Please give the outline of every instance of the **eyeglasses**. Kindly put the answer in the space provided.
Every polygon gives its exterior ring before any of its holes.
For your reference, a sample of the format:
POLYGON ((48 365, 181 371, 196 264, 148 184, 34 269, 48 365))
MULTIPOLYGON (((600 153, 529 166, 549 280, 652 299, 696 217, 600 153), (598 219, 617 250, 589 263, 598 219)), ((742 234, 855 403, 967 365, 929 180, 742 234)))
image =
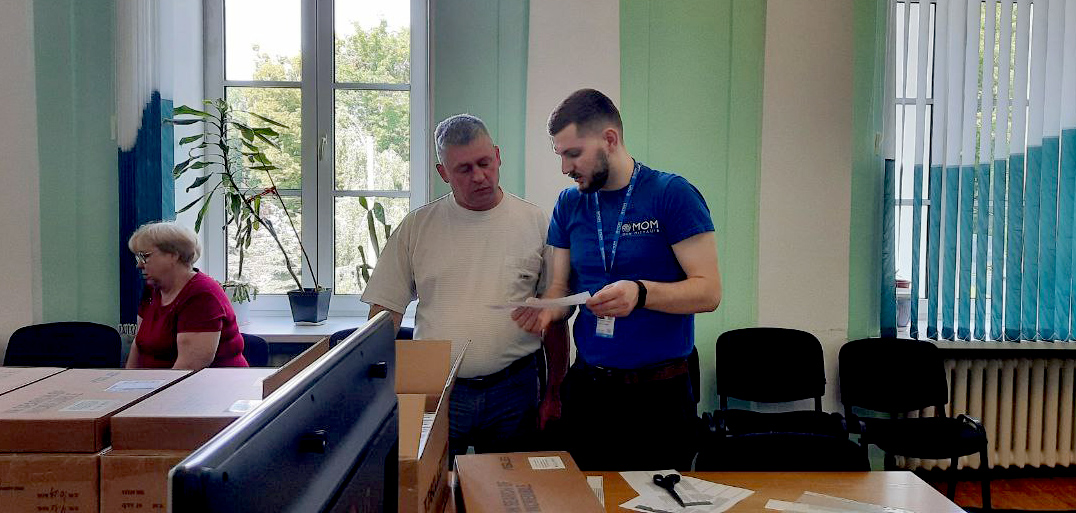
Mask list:
POLYGON ((134 255, 137 264, 145 265, 146 261, 154 252, 136 252, 134 255))

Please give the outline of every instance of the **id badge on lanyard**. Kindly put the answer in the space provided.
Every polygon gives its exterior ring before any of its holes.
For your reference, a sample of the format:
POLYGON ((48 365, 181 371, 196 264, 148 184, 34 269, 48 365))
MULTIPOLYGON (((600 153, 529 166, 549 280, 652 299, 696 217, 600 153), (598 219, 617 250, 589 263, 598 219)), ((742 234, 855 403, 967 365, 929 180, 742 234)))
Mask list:
MULTIPOLYGON (((606 257, 600 205, 598 197, 600 190, 593 193, 596 215, 597 233, 599 250, 602 258, 603 267, 608 277, 611 273, 614 262, 622 227, 633 190, 635 181, 639 168, 639 163, 635 162, 629 183, 616 225, 609 257, 606 257)), ((605 338, 613 338, 615 318, 610 316, 598 316, 596 326, 595 336, 605 338)))

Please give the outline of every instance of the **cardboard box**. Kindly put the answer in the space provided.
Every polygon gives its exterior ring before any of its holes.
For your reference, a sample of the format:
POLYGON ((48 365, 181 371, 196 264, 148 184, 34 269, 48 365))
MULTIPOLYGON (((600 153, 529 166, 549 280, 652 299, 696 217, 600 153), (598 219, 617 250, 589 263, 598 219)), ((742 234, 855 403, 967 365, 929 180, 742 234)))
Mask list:
POLYGON ((604 513, 604 509, 589 486, 585 477, 567 452, 550 452, 496 453, 463 455, 456 458, 456 471, 466 513, 504 513, 525 511, 529 513, 604 513))
POLYGON ((237 419, 261 403, 262 381, 276 370, 265 368, 208 368, 199 371, 180 382, 113 416, 111 421, 112 447, 117 450, 170 450, 193 451, 237 419))
POLYGON ((141 369, 69 369, 0 396, 0 453, 17 452, 75 452, 96 453, 108 446, 110 437, 109 420, 113 415, 190 374, 189 371, 141 369))
POLYGON ((0 395, 22 387, 60 372, 64 370, 63 368, 47 367, 0 367, 0 395))
POLYGON ((5 513, 71 512, 84 513, 93 513, 98 511, 99 496, 98 489, 100 453, 75 454, 25 453, 0 454, 0 509, 5 513))
POLYGON ((329 348, 329 338, 325 337, 278 369, 270 376, 265 378, 263 382, 262 397, 264 399, 301 371, 328 352, 329 348))
POLYGON ((100 459, 100 506, 102 512, 137 511, 166 511, 168 507, 168 471, 189 455, 189 451, 124 451, 108 450, 103 453, 100 459))
POLYGON ((448 498, 448 474, 451 466, 448 457, 449 399, 463 353, 453 362, 451 355, 451 341, 402 340, 396 342, 396 379, 395 383, 399 406, 399 484, 398 507, 400 512, 417 513, 441 512, 448 498))

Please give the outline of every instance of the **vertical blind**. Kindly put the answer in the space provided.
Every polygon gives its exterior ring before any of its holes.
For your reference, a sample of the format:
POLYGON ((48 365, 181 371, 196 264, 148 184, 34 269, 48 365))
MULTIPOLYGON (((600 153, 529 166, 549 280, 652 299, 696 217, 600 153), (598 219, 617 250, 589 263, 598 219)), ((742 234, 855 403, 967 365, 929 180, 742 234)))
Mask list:
POLYGON ((1076 2, 1065 0, 888 0, 884 130, 882 144, 884 167, 881 308, 882 335, 897 335, 897 278, 906 277, 910 283, 910 337, 946 340, 1039 340, 1064 341, 1076 339, 1074 204, 1076 192, 1076 2))

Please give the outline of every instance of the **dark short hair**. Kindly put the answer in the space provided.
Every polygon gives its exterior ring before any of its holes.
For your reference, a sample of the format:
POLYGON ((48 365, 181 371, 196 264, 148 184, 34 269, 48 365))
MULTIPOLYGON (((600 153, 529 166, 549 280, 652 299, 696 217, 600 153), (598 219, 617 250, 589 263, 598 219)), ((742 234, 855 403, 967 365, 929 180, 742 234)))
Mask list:
POLYGON ((614 126, 622 132, 623 126, 619 111, 610 98, 596 89, 580 89, 571 94, 556 107, 551 114, 548 121, 548 132, 550 136, 557 134, 566 127, 574 123, 580 133, 604 129, 610 125, 614 126))

